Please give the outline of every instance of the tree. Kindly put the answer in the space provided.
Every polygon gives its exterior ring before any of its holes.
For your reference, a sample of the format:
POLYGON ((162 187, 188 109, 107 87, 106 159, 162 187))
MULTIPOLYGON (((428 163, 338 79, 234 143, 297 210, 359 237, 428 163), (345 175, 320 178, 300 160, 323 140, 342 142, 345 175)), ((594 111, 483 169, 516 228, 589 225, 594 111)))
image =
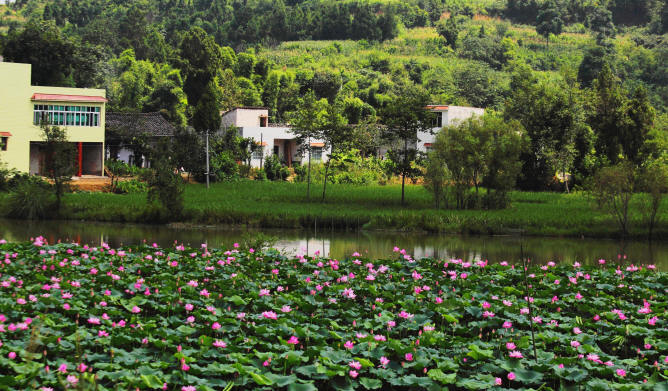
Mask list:
POLYGON ((172 157, 172 144, 168 141, 163 139, 151 153, 151 158, 152 166, 146 177, 149 190, 147 194, 148 203, 159 202, 163 213, 173 219, 177 219, 182 216, 184 205, 184 186, 182 178, 178 173, 176 162, 172 157))
POLYGON ((441 35, 445 40, 447 45, 449 45, 454 51, 457 47, 457 42, 460 29, 456 19, 456 15, 451 15, 449 19, 440 20, 436 25, 436 29, 439 35, 441 35))
POLYGON ((652 241, 653 229, 659 221, 660 216, 659 212, 664 195, 668 192, 668 166, 658 161, 652 161, 642 169, 639 180, 640 186, 640 190, 644 192, 641 196, 640 208, 645 220, 645 223, 648 228, 648 239, 652 241))
POLYGON ((642 159, 641 150, 653 125, 655 116, 655 112, 649 101, 646 91, 643 87, 636 88, 624 109, 626 118, 624 128, 620 140, 623 154, 631 161, 638 166, 642 163, 642 159))
POLYGON ((596 34, 596 39, 598 44, 601 45, 606 41, 615 37, 615 28, 611 11, 602 6, 597 6, 591 11, 587 20, 588 27, 596 34))
POLYGON ((20 32, 16 30, 9 33, 2 53, 6 61, 26 63, 32 64, 31 81, 33 85, 68 86, 72 86, 73 82, 70 78, 72 71, 72 61, 75 51, 75 46, 68 38, 63 36, 53 21, 46 21, 30 20, 20 32))
POLYGON ((622 133, 626 123, 625 115, 626 101, 626 97, 618 79, 613 73, 611 67, 605 63, 602 69, 594 83, 594 95, 592 101, 592 106, 588 120, 589 124, 595 132, 597 137, 596 148, 597 153, 606 158, 608 162, 615 164, 619 162, 622 151, 621 140, 622 142, 622 133))
POLYGON ((419 132, 431 132, 431 126, 433 113, 425 109, 430 99, 427 91, 418 86, 403 84, 396 89, 393 97, 381 111, 382 123, 386 126, 384 138, 396 144, 389 155, 395 165, 394 172, 402 177, 402 189, 401 204, 405 206, 405 182, 406 176, 413 176, 414 168, 411 163, 417 156, 416 145, 419 132), (401 144, 398 148, 396 143, 401 144))
POLYGON ((623 162, 614 166, 604 167, 595 175, 593 193, 599 207, 605 210, 618 222, 623 236, 628 235, 628 213, 630 201, 633 195, 635 174, 632 165, 627 162, 623 162))
POLYGON ((433 194, 436 209, 441 208, 441 202, 445 200, 445 207, 448 208, 446 187, 450 179, 450 174, 446 163, 441 155, 438 151, 434 150, 434 151, 429 152, 425 163, 424 186, 427 190, 433 194))
POLYGON ((215 78, 222 63, 223 54, 220 47, 215 43, 214 39, 199 27, 195 27, 185 34, 181 42, 179 53, 181 59, 180 66, 185 80, 183 89, 187 96, 189 105, 194 108, 192 112, 193 127, 199 132, 204 132, 208 130, 217 130, 219 126, 220 93, 215 82, 215 78))
POLYGON ((348 126, 339 106, 335 104, 327 106, 323 119, 322 127, 320 130, 320 134, 325 144, 323 150, 330 148, 330 154, 325 165, 325 172, 323 186, 322 202, 324 202, 326 193, 326 187, 328 178, 328 174, 331 162, 339 151, 345 148, 352 138, 352 127, 348 126))
POLYGON ((289 114, 288 118, 292 127, 291 131, 295 136, 299 149, 302 155, 305 151, 308 155, 307 192, 307 199, 310 199, 311 167, 311 139, 321 137, 321 131, 323 128, 323 120, 327 112, 328 104, 326 99, 316 100, 315 94, 310 90, 303 98, 299 99, 296 110, 289 114))
POLYGON ((52 126, 43 121, 41 126, 42 134, 44 141, 44 167, 48 177, 53 181, 53 187, 56 198, 55 211, 59 212, 63 195, 66 190, 74 172, 75 150, 74 145, 68 141, 66 129, 56 126, 52 126))
POLYGON ((538 13, 536 21, 536 32, 545 38, 549 48, 549 38, 550 34, 557 36, 562 32, 564 23, 561 16, 561 13, 555 1, 551 0, 545 4, 544 8, 538 13))

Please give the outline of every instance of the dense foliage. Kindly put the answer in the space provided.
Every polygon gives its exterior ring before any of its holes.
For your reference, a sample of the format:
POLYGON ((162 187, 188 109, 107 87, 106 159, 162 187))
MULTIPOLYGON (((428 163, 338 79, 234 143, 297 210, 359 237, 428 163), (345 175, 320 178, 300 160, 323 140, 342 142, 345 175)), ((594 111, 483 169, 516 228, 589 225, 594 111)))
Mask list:
MULTIPOLYGON (((219 112, 241 105, 268 107, 271 123, 296 122, 305 96, 332 107, 330 123, 349 124, 354 133, 370 135, 355 141, 363 156, 374 155, 384 141, 379 130, 396 128, 391 113, 411 91, 423 91, 427 103, 477 106, 502 113, 506 122, 519 121, 525 130, 529 145, 520 156, 522 167, 516 183, 521 190, 584 188, 600 168, 628 160, 640 168, 662 161, 667 145, 668 59, 668 6, 664 0, 627 1, 517 0, 413 0, 404 2, 380 0, 243 1, 239 0, 145 0, 129 3, 110 1, 19 0, 0 7, 0 47, 5 60, 33 63, 33 83, 106 88, 110 111, 159 111, 180 129, 190 124, 199 134, 219 127, 219 112)), ((235 162, 245 162, 251 149, 224 144, 212 156, 219 179, 235 179, 251 169, 235 167, 235 162)), ((200 180, 204 170, 200 139, 182 131, 175 157, 180 166, 200 180)), ((398 142, 387 156, 394 157, 395 172, 413 179, 421 175, 420 156, 398 142)), ((334 135, 349 127, 325 126, 334 135)))
POLYGON ((661 389, 665 384, 668 347, 664 316, 666 304, 661 298, 668 282, 665 272, 655 271, 653 265, 638 267, 598 261, 598 266, 535 264, 525 271, 503 262, 493 265, 485 261, 416 259, 395 247, 396 257, 383 260, 364 259, 357 253, 340 261, 320 256, 288 258, 273 250, 225 249, 143 246, 117 249, 69 244, 48 245, 42 237, 32 243, 12 244, 0 241, 3 257, 0 308, 2 386, 22 389, 33 388, 212 390, 221 388, 310 390, 323 389, 380 389, 414 387, 433 390, 541 387, 547 390, 574 387, 593 389, 661 389))

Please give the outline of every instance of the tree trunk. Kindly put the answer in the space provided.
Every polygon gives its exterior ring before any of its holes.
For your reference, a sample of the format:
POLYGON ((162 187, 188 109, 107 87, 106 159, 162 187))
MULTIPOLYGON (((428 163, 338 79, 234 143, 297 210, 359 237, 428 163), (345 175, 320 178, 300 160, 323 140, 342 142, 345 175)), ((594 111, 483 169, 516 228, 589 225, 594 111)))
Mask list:
POLYGON ((409 140, 405 139, 404 148, 404 162, 402 172, 402 188, 401 201, 401 205, 404 206, 405 204, 405 179, 407 168, 408 159, 407 152, 407 145, 408 141, 409 140))
POLYGON ((565 189, 567 194, 569 194, 569 190, 568 179, 565 175, 565 170, 562 170, 562 176, 564 180, 565 184, 565 189))
POLYGON ((311 174, 310 176, 311 170, 311 155, 310 138, 309 136, 308 141, 309 144, 307 149, 308 157, 307 179, 307 200, 310 200, 310 194, 311 174))
POLYGON ((325 166, 325 173, 323 187, 322 199, 321 202, 324 202, 325 200, 326 191, 327 179, 328 171, 330 163, 330 159, 329 158, 325 166))

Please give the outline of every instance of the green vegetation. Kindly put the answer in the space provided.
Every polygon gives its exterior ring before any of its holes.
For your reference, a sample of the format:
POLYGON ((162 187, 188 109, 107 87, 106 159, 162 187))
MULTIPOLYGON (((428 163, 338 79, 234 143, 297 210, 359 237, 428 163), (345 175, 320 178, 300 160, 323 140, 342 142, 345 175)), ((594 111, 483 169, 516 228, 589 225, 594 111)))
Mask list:
MULTIPOLYGON (((581 192, 569 194, 510 192, 510 207, 502 210, 436 210, 430 193, 421 186, 406 186, 407 207, 401 207, 401 185, 378 186, 328 185, 327 201, 323 203, 306 201, 306 183, 247 181, 213 183, 208 192, 204 185, 187 185, 185 189, 183 214, 180 221, 212 224, 235 225, 268 228, 308 228, 348 230, 366 229, 371 230, 422 231, 473 234, 503 234, 523 232, 527 235, 589 237, 616 237, 620 235, 616 220, 604 210, 598 210, 594 199, 581 192)), ((148 207, 145 194, 74 193, 65 195, 61 218, 79 220, 151 223, 156 217, 148 207)), ((647 225, 639 204, 644 197, 638 193, 631 201, 629 216, 629 235, 633 237, 647 237, 647 225)), ((654 237, 665 237, 668 233, 668 199, 664 198, 654 230, 654 237)), ((7 196, 0 194, 3 206, 7 196)))
POLYGON ((547 263, 523 265, 454 259, 415 259, 405 250, 395 247, 393 256, 372 260, 354 251, 339 260, 322 257, 288 257, 274 250, 243 245, 264 246, 271 238, 248 239, 227 248, 187 247, 178 241, 169 247, 145 244, 119 248, 47 243, 43 237, 22 243, 0 242, 0 251, 6 254, 3 269, 0 317, 7 336, 0 347, 3 387, 10 389, 149 390, 162 389, 188 391, 259 390, 315 391, 320 390, 393 390, 402 389, 451 390, 523 389, 662 390, 666 387, 665 300, 661 299, 668 277, 653 264, 635 265, 604 258, 592 265, 547 263))

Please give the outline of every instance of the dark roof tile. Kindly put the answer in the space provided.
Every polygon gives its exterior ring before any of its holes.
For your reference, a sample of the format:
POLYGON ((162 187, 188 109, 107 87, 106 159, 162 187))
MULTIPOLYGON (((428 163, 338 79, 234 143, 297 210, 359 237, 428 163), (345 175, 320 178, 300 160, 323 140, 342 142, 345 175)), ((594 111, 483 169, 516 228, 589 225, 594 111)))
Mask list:
POLYGON ((159 112, 143 113, 126 113, 106 112, 105 119, 105 129, 110 132, 121 134, 145 134, 152 137, 173 137, 176 131, 175 127, 165 119, 159 112))

